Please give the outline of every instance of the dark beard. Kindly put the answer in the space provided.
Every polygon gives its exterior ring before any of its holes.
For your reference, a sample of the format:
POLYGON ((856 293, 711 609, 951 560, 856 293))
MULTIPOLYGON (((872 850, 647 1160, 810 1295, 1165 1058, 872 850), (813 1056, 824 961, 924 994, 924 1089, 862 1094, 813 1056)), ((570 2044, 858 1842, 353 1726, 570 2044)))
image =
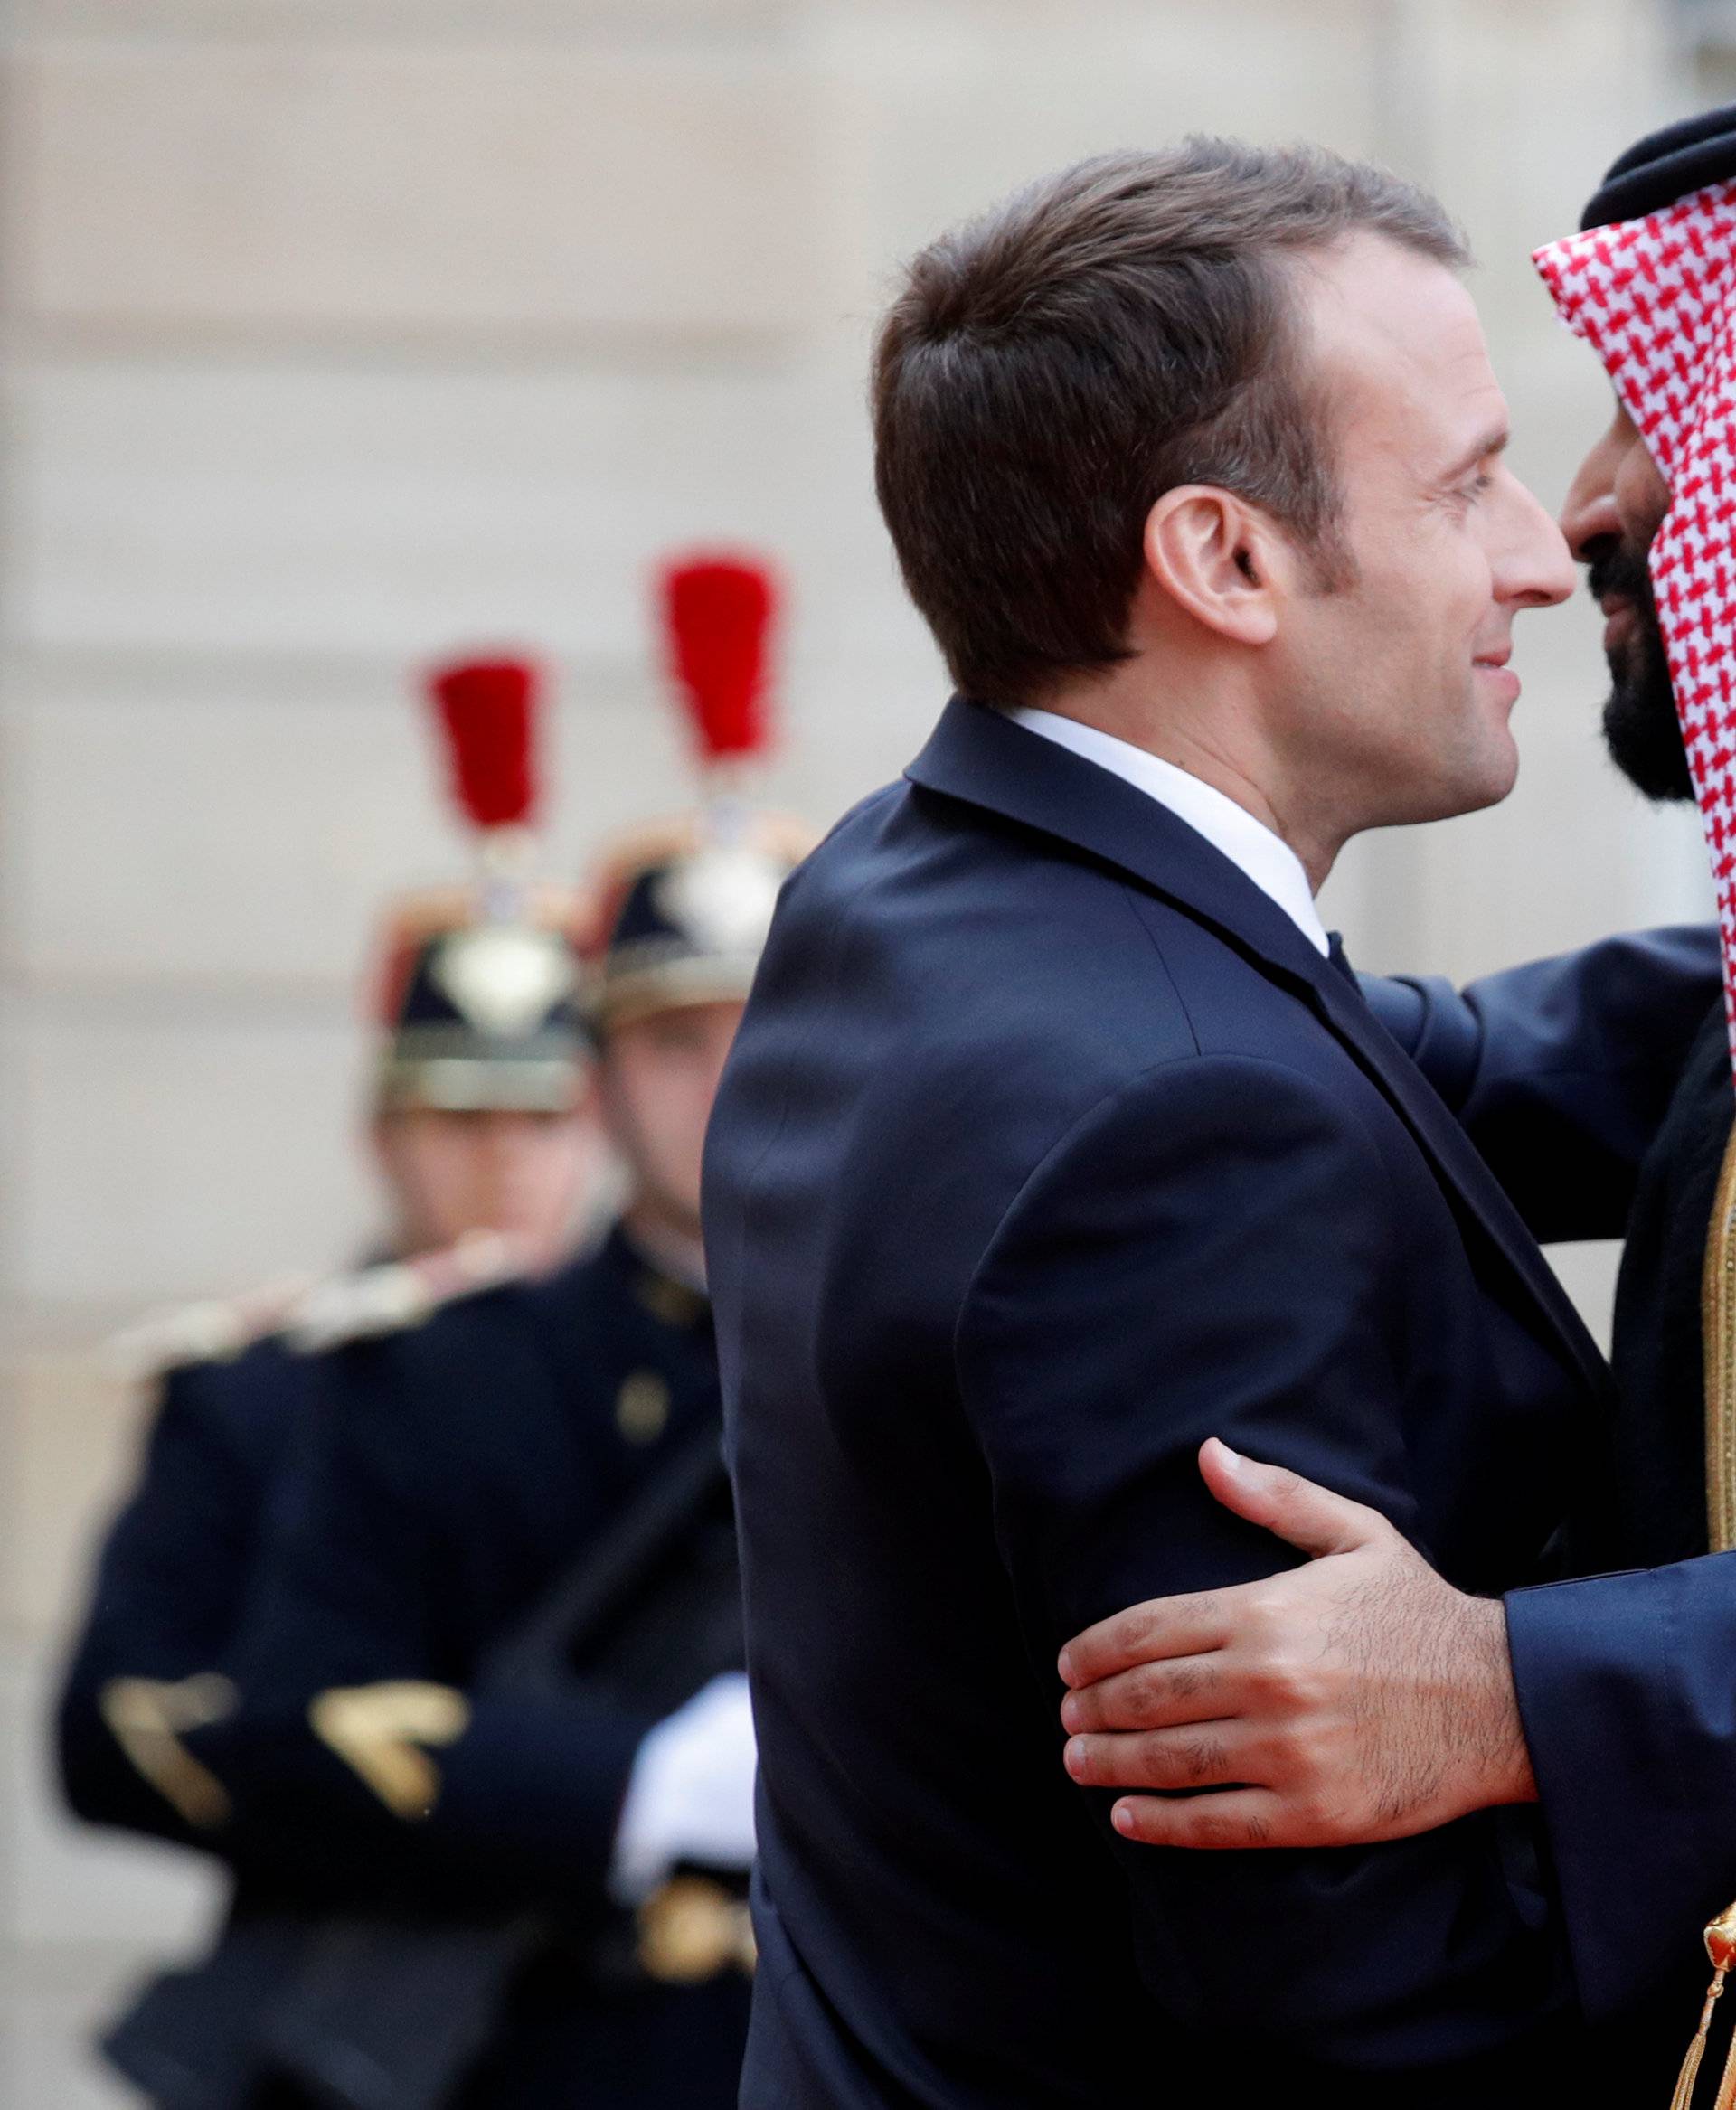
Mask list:
POLYGON ((1627 641, 1608 654, 1612 686, 1601 720, 1608 751, 1618 769, 1649 801, 1691 801, 1694 793, 1658 620, 1646 554, 1610 537, 1599 543, 1589 567, 1589 588, 1595 599, 1613 592, 1632 601, 1635 615, 1627 641))

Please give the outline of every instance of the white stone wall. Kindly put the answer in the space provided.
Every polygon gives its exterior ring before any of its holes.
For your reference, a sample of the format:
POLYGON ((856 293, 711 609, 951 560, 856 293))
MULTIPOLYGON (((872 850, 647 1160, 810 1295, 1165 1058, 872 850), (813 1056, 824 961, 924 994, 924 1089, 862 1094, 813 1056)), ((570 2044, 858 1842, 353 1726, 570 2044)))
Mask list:
MULTIPOLYGON (((128 1969, 194 1937, 205 1893, 167 1854, 71 1837, 42 1781, 39 1694, 89 1537, 125 1466, 137 1408, 104 1373, 90 1344, 142 1305, 225 1290, 343 1255, 364 1231, 368 1201, 350 1150, 358 963, 381 897, 455 862, 406 669, 472 641, 526 641, 559 662, 557 859, 682 793, 682 756, 646 649, 646 567, 669 544, 726 535, 779 551, 791 581, 778 794, 823 821, 908 758, 941 694, 933 655, 901 599, 872 505, 861 400, 867 334, 900 255, 1022 177, 1081 153, 1203 127, 1322 138, 1433 180, 1470 228, 1523 470, 1554 501, 1606 399, 1590 358, 1558 330, 1524 260, 1532 243, 1565 230, 1606 159, 1691 95, 1650 0, 16 0, 0 19, 0 1252, 1 1441, 0 2110, 79 2110, 119 2100, 74 2049, 83 2019, 128 1969)), ((1429 836, 1361 845, 1332 884, 1332 906, 1360 959, 1467 973, 1628 922, 1693 911, 1704 896, 1692 830, 1642 812, 1599 757, 1597 624, 1589 606, 1523 626, 1524 783, 1508 807, 1429 836)), ((1574 1276, 1593 1304, 1607 1286, 1607 1254, 1574 1276)))

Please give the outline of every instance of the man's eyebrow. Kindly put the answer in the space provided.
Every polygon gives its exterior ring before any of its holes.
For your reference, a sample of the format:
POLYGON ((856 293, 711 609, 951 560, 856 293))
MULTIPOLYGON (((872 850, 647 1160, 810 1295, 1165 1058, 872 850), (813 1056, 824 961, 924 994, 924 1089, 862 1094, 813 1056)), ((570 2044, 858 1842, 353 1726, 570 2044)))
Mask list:
POLYGON ((1489 428, 1480 438, 1441 474, 1440 482, 1444 485, 1452 484, 1489 457, 1498 455, 1505 451, 1510 442, 1511 433, 1509 425, 1502 424, 1489 428))

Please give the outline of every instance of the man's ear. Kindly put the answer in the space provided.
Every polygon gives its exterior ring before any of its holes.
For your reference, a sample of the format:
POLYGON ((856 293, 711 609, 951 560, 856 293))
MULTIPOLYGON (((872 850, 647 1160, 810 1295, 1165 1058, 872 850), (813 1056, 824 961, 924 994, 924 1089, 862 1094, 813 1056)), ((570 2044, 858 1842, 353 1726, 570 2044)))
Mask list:
POLYGON ((1211 485, 1188 485, 1165 492, 1151 509, 1145 526, 1144 551, 1146 570, 1166 596, 1199 622, 1230 640, 1251 645, 1269 644, 1276 633, 1287 570, 1281 537, 1266 515, 1232 493, 1211 485))

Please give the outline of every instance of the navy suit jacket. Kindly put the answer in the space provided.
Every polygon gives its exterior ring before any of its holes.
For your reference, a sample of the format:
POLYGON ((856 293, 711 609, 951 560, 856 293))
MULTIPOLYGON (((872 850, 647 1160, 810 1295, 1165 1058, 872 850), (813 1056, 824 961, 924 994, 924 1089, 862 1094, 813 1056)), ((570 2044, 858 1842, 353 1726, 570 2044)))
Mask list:
POLYGON ((761 1754, 759 1978, 742 2101, 751 2110, 835 2106, 1260 2101, 1311 2079, 1349 2102, 1519 2103, 1585 2036, 1542 1824, 1533 1810, 1490 1811, 1414 1840, 1328 1852, 1178 1853, 1127 1845, 1061 1768, 1056 1651, 1079 1628, 1134 1600, 1269 1574, 1282 1550, 1210 1501, 1194 1455, 1212 1433, 1381 1508, 1456 1585, 1492 1594, 1568 1573, 1576 1506, 1593 1512, 1607 1480, 1608 1373, 1507 1193, 1358 991, 1234 865, 1134 787, 983 708, 955 700, 907 780, 860 805, 788 883, 712 1124, 704 1197, 761 1754))

